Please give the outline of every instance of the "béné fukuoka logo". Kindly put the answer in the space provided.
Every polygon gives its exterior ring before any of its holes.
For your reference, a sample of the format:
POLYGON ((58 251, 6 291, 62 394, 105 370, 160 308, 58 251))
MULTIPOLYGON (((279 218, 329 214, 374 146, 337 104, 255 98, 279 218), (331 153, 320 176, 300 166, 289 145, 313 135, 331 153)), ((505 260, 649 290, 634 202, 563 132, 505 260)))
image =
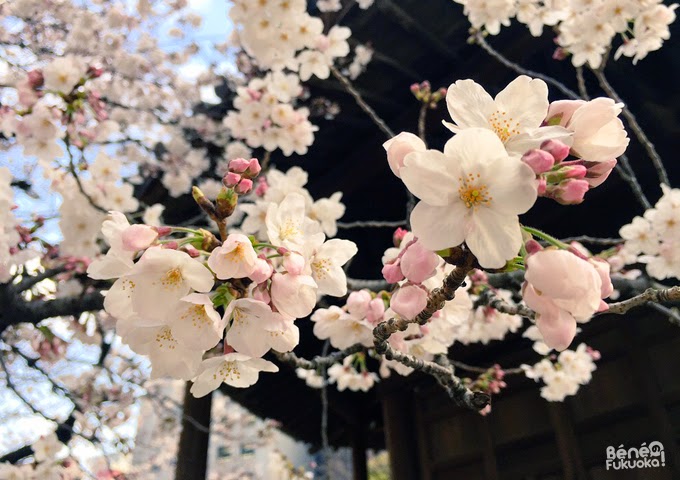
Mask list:
POLYGON ((607 447, 606 452, 607 457, 606 464, 606 470, 612 469, 616 470, 631 469, 656 468, 665 466, 665 456, 664 447, 662 443, 658 441, 654 441, 647 445, 645 441, 639 448, 632 447, 626 449, 623 444, 616 448, 612 446, 607 447))

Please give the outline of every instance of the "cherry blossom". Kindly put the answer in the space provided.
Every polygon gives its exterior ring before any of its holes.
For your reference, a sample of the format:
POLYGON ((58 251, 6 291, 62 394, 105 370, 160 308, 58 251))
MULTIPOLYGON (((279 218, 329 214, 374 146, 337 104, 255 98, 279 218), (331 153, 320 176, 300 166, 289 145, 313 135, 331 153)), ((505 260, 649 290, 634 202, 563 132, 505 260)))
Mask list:
POLYGON ((406 156, 404 166, 400 171, 402 179, 411 192, 421 199, 411 215, 412 230, 424 246, 434 251, 466 243, 483 267, 499 268, 516 255, 520 248, 522 241, 517 214, 526 212, 536 200, 536 188, 533 171, 519 160, 508 156, 500 140, 486 129, 470 128, 463 130, 446 143, 443 153, 433 150, 411 153, 406 156))
POLYGON ((191 393, 196 397, 202 397, 219 387, 222 383, 239 388, 244 388, 252 385, 257 382, 260 372, 278 372, 278 367, 272 363, 260 358, 254 358, 235 352, 204 360, 200 366, 200 370, 191 388, 191 393))
POLYGON ((570 143, 570 133, 560 126, 541 126, 548 112, 548 88, 544 81, 521 75, 514 80, 493 99, 480 85, 471 80, 459 80, 448 88, 446 96, 447 106, 454 124, 443 122, 455 134, 469 128, 484 128, 493 131, 503 143, 509 154, 520 155, 533 148, 538 148, 543 141, 555 139, 570 143))

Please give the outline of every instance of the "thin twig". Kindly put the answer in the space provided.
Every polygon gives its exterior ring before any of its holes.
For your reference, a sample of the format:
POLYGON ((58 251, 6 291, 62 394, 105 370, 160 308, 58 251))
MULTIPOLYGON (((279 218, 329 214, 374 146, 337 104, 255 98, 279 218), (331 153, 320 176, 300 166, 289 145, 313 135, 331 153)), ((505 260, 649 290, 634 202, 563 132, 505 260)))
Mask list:
POLYGON ((286 353, 274 352, 274 353, 278 360, 287 363, 296 367, 308 370, 316 370, 331 366, 348 356, 363 350, 366 348, 361 344, 356 344, 345 349, 326 355, 316 356, 310 360, 298 357, 295 353, 291 352, 286 353))
POLYGON ((576 75, 579 92, 581 97, 585 100, 590 100, 589 94, 588 94, 583 73, 583 67, 579 65, 576 69, 576 75))
POLYGON ((392 221, 388 221, 368 220, 363 221, 359 221, 349 222, 337 222, 336 224, 338 228, 346 229, 359 228, 394 228, 403 226, 407 224, 407 220, 392 221))
POLYGON ((107 214, 110 212, 97 204, 85 190, 80 178, 77 172, 75 163, 73 155, 70 149, 70 143, 67 138, 65 141, 66 146, 66 150, 69 158, 69 171, 72 175, 76 182, 78 188, 80 192, 86 199, 93 208, 100 212, 107 214))
POLYGON ((601 313, 624 314, 631 309, 651 303, 659 303, 676 302, 680 301, 680 285, 666 289, 660 290, 649 288, 644 292, 629 299, 620 302, 609 304, 608 309, 601 313))
POLYGON ((427 145, 426 136, 426 120, 428 108, 428 103, 423 101, 419 112, 418 121, 418 135, 421 140, 427 145))
POLYGON ((354 290, 368 289, 376 292, 382 290, 389 288, 389 283, 382 279, 363 279, 347 278, 347 283, 350 290, 354 290))
POLYGON ((635 196, 644 208, 647 209, 651 208, 651 204, 644 193, 631 166, 627 155, 624 154, 619 157, 619 161, 614 170, 620 175, 622 179, 628 183, 635 196))
POLYGON ((473 392, 454 374, 452 369, 435 363, 422 360, 395 350, 389 343, 390 336, 399 331, 404 331, 413 323, 420 325, 425 325, 435 312, 443 309, 447 301, 452 300, 455 296, 455 292, 464 282, 467 274, 473 267, 476 258, 469 252, 465 252, 462 262, 445 278, 442 287, 434 289, 430 293, 425 309, 412 320, 392 318, 377 325, 373 330, 375 349, 377 353, 384 355, 386 359, 396 361, 404 365, 431 375, 446 389, 452 399, 459 405, 465 406, 474 410, 481 410, 490 403, 490 397, 482 392, 473 392))
POLYGON ((386 136, 389 139, 395 136, 394 132, 389 128, 385 122, 375 111, 375 110, 366 103, 361 95, 354 87, 350 80, 338 70, 335 66, 331 66, 330 69, 334 77, 339 80, 347 91, 355 100, 357 104, 371 119, 386 136))
POLYGON ((565 243, 575 242, 584 243, 593 245, 604 246, 613 246, 618 245, 624 242, 624 240, 620 238, 603 238, 593 237, 586 235, 577 236, 569 237, 560 240, 565 243))
MULTIPOLYGON (((494 367, 484 367, 474 366, 455 360, 449 359, 450 363, 457 368, 471 372, 476 373, 485 373, 494 367)), ((506 369, 501 367, 502 371, 507 375, 518 374, 524 374, 524 369, 518 367, 514 368, 506 369)))
POLYGON ((580 98, 578 94, 559 81, 547 75, 543 74, 527 69, 516 63, 511 61, 501 54, 488 44, 484 38, 482 33, 478 32, 473 39, 490 55, 499 62, 517 73, 541 79, 547 83, 552 85, 558 89, 563 93, 572 99, 578 99, 580 98))
POLYGON ((649 139, 637 121, 636 117, 626 105, 621 98, 608 81, 604 73, 604 61, 600 68, 592 70, 602 88, 608 96, 618 103, 622 103, 623 107, 622 112, 628 123, 631 129, 648 154, 657 172, 658 177, 661 183, 668 185, 670 184, 669 178, 665 168, 663 162, 654 145, 649 139))
POLYGON ((668 316, 669 321, 676 326, 680 326, 680 313, 677 311, 664 306, 654 302, 649 302, 648 306, 668 316))

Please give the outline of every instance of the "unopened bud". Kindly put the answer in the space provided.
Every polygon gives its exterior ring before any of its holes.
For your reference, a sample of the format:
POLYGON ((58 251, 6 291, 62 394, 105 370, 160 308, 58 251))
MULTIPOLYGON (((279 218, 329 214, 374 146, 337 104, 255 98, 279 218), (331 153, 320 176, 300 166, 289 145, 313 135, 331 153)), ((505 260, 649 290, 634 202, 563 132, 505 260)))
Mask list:
POLYGON ((528 165, 537 174, 543 173, 551 169, 555 162, 554 157, 548 152, 543 150, 531 149, 522 156, 522 161, 528 165))
POLYGON ((542 250, 543 250, 543 248, 540 244, 540 243, 533 239, 529 240, 525 243, 525 248, 528 254, 530 255, 542 250))
POLYGON ((36 89, 42 87, 44 83, 44 79, 42 71, 37 69, 31 71, 27 73, 28 78, 28 82, 32 89, 36 89))
POLYGON ((238 195, 233 189, 229 188, 222 188, 216 199, 216 214, 218 219, 222 220, 232 215, 235 209, 238 199, 238 195))
POLYGON ((250 162, 243 158, 237 158, 231 160, 228 165, 229 171, 239 173, 239 174, 244 172, 249 168, 250 162))
POLYGON ((582 203, 585 195, 589 188, 589 185, 587 181, 582 179, 568 179, 555 186, 548 186, 547 192, 547 196, 553 199, 563 205, 573 205, 582 203))
POLYGON ((215 218, 216 212, 215 206, 203 193, 197 186, 192 186, 192 195, 195 201, 204 212, 211 218, 215 218))
POLYGON ((222 181, 225 186, 231 188, 236 186, 241 180, 241 175, 237 173, 229 171, 225 176, 224 176, 222 181))
POLYGON ((261 171, 261 166, 257 158, 251 158, 248 167, 246 171, 247 176, 251 178, 258 176, 261 171))
POLYGON ((545 141, 540 145, 540 149, 547 152, 553 156, 555 162, 559 163, 566 159, 570 151, 570 147, 564 143, 558 140, 551 139, 545 141))
POLYGON ((253 184, 252 180, 245 178, 238 183, 234 189, 235 189, 236 193, 241 194, 239 195, 244 195, 248 193, 252 190, 253 184))
POLYGON ((159 237, 162 237, 168 235, 172 232, 172 228, 167 226, 161 226, 159 227, 152 227, 157 232, 159 237))

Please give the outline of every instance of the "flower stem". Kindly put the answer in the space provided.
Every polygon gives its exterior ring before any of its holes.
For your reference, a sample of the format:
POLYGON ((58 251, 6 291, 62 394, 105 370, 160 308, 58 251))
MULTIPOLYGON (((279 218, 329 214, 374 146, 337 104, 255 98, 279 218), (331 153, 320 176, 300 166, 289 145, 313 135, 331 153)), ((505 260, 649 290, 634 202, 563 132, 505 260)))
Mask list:
POLYGON ((522 229, 530 234, 539 238, 547 242, 552 245, 562 249, 568 249, 569 245, 550 235, 540 230, 530 227, 526 226, 522 226, 522 229))

